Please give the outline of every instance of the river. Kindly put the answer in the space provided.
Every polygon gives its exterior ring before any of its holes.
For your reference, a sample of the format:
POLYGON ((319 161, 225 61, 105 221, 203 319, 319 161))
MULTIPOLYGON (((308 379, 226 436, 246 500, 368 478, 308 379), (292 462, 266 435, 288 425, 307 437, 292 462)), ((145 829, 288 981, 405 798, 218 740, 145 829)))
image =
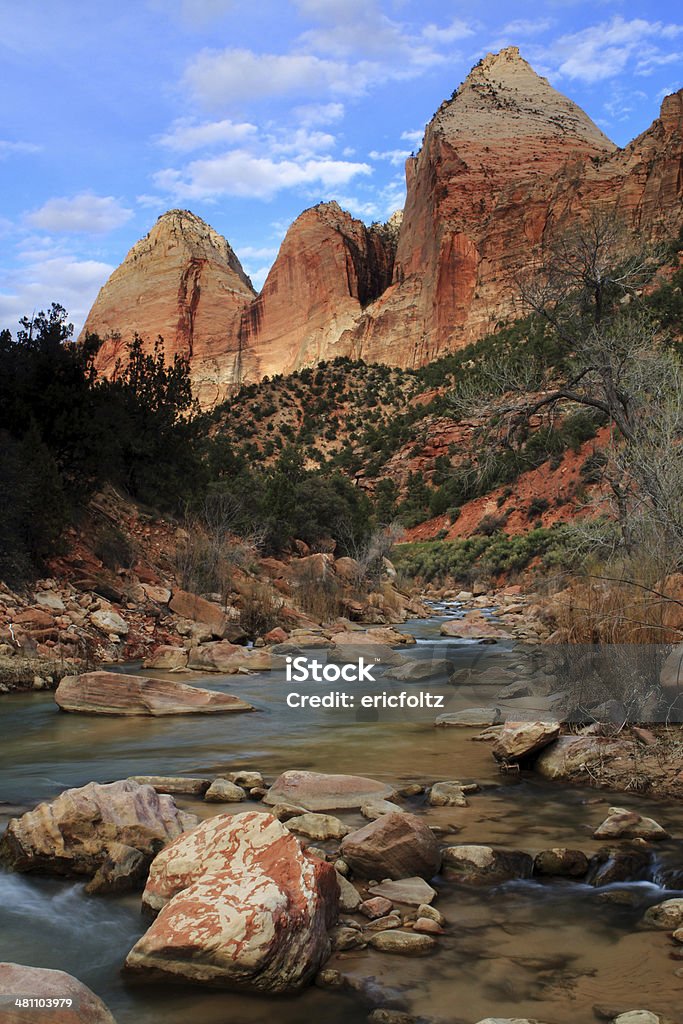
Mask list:
MULTIPOLYGON (((653 815, 675 836, 683 836, 683 807, 674 803, 546 783, 530 775, 500 775, 486 743, 471 742, 476 729, 434 729, 435 712, 368 715, 351 711, 292 711, 285 706, 289 684, 263 676, 209 677, 201 685, 238 694, 259 708, 256 714, 149 719, 99 718, 59 713, 51 694, 33 693, 2 698, 0 719, 0 821, 68 787, 111 781, 136 774, 208 774, 241 768, 259 769, 269 781, 287 768, 361 774, 392 783, 456 779, 481 785, 467 808, 427 808, 418 797, 411 808, 433 824, 453 828, 450 842, 497 844, 534 853, 552 846, 573 846, 591 854, 599 845, 590 835, 613 802, 653 815)), ((472 891, 439 880, 436 904, 450 923, 433 956, 415 960, 366 951, 335 955, 328 965, 392 991, 403 1008, 455 1024, 475 1022, 485 1017, 531 1017, 552 1024, 589 1024, 595 1003, 620 1009, 647 1008, 680 1021, 683 981, 673 973, 682 963, 671 959, 672 943, 665 932, 637 930, 645 907, 682 893, 661 887, 656 869, 650 880, 597 888, 565 880, 512 882, 492 890, 472 891)), ((241 1024, 318 1022, 360 1024, 369 1012, 359 999, 312 987, 296 997, 271 999, 187 988, 132 983, 120 973, 124 957, 144 930, 139 897, 87 897, 81 883, 0 872, 0 959, 64 970, 78 977, 101 996, 120 1024, 241 1024)), ((438 608, 433 620, 409 622, 405 627, 422 641, 435 641, 440 624, 454 609, 438 608)), ((445 696, 448 711, 478 703, 474 693, 440 684, 421 687, 445 696)), ((198 813, 240 812, 256 804, 216 806, 178 797, 179 804, 198 813)), ((483 654, 477 644, 449 642, 449 655, 464 664, 483 654)), ((679 841, 662 844, 662 862, 683 866, 679 841)), ((410 657, 424 657, 425 642, 408 650, 410 657)), ((358 827, 365 822, 358 814, 339 814, 358 827)))

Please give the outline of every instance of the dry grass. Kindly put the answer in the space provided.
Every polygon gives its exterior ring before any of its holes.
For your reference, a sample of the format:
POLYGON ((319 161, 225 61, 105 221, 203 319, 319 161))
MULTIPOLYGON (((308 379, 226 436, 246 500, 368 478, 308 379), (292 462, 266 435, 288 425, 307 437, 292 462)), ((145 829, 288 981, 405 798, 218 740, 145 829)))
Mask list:
POLYGON ((648 644, 672 643, 683 639, 683 634, 677 626, 676 603, 657 582, 650 583, 647 579, 623 580, 607 572, 576 581, 553 602, 557 626, 565 632, 569 643, 648 644))
POLYGON ((313 620, 322 624, 332 622, 341 615, 343 610, 342 589, 337 578, 329 570, 319 575, 312 566, 306 566, 301 572, 298 580, 297 595, 297 603, 301 611, 310 616, 313 620))
POLYGON ((259 583, 253 583, 241 591, 239 623, 251 639, 262 636, 278 625, 280 613, 282 606, 282 600, 277 598, 269 586, 259 583))

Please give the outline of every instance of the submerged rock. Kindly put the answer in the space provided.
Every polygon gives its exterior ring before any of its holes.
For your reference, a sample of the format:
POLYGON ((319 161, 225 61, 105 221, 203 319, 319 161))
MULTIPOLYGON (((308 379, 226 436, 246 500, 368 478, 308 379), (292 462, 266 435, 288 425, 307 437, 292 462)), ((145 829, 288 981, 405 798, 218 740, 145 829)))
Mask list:
POLYGON ((40 1021, 51 1024, 116 1024, 112 1015, 97 995, 74 977, 64 972, 6 962, 0 964, 0 999, 2 1024, 36 1024, 40 1021), (71 1000, 71 1006, 46 1009, 26 1009, 14 1007, 13 1002, 17 996, 33 997, 45 999, 71 1000))
POLYGON ((529 854, 519 851, 494 849, 488 846, 476 845, 458 845, 445 848, 443 852, 443 873, 448 878, 466 885, 478 886, 499 884, 508 880, 531 877, 533 868, 533 859, 529 854))
POLYGON ((62 711, 104 715, 127 716, 149 715, 154 716, 239 712, 256 710, 251 705, 234 695, 211 691, 173 681, 102 671, 96 671, 76 676, 66 676, 61 682, 55 693, 55 700, 62 711))
POLYGON ((125 967, 138 973, 234 988, 278 993, 296 990, 306 983, 326 960, 330 950, 328 930, 337 922, 339 891, 333 866, 305 855, 295 837, 269 813, 248 812, 236 815, 221 815, 207 820, 167 848, 155 859, 142 902, 160 914, 127 956, 125 967))
POLYGON ((436 783, 431 787, 428 798, 429 804, 433 806, 468 806, 463 787, 458 781, 445 781, 436 783))
MULTIPOLYGON (((112 880, 112 887, 119 891, 137 886, 154 857, 165 845, 180 836, 189 822, 170 796, 160 795, 150 786, 127 780, 104 785, 93 783, 79 789, 67 790, 53 801, 39 804, 34 810, 10 821, 0 843, 0 855, 15 870, 73 876, 97 876, 93 891, 108 891, 107 878, 112 880), (130 871, 126 885, 126 866, 130 871)), ((192 824, 198 820, 190 815, 192 824)))
POLYGON ((587 874, 589 867, 589 860, 582 851, 565 848, 553 848, 539 852, 534 859, 534 873, 541 875, 553 877, 582 877, 587 874))
POLYGON ((408 956, 425 956, 434 950, 436 946, 436 941, 432 936, 424 934, 416 934, 412 932, 405 932, 392 929, 375 933, 369 936, 369 944, 378 951, 408 956))

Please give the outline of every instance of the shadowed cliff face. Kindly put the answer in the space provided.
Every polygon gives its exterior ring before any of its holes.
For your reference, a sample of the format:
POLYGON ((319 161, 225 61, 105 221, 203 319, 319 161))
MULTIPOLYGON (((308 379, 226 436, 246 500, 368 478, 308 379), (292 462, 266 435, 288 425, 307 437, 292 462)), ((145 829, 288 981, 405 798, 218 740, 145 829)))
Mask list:
POLYGON ((396 242, 390 229, 368 228, 332 202, 319 205, 302 213, 289 230, 259 297, 241 319, 241 345, 245 359, 245 370, 252 379, 281 372, 288 373, 298 368, 347 353, 337 346, 342 333, 357 324, 366 306, 380 296, 391 282, 396 242))
POLYGON ((593 207, 614 207, 641 238, 664 239, 676 233, 683 221, 683 91, 666 98, 654 125, 622 150, 617 149, 579 107, 551 87, 510 47, 481 61, 427 126, 422 149, 406 165, 407 197, 402 220, 368 228, 332 201, 304 211, 290 229, 258 298, 229 245, 204 222, 185 211, 169 211, 129 254, 101 291, 85 326, 108 338, 99 356, 99 371, 109 375, 134 330, 151 343, 162 334, 168 352, 189 356, 196 393, 205 407, 223 398, 234 384, 296 369, 339 356, 414 368, 480 338, 519 313, 516 281, 536 262, 543 238, 589 215, 593 207))

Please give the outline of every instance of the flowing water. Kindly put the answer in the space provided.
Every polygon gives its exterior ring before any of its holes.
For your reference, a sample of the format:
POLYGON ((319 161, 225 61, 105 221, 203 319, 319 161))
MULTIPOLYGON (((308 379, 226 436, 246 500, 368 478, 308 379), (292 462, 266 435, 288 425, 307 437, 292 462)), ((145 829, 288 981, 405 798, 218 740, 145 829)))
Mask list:
MULTIPOLYGON (((101 718, 58 713, 50 693, 4 697, 0 714, 0 820, 72 786, 142 774, 208 774, 245 767, 259 769, 269 780, 287 768, 361 774, 393 783, 453 779, 481 784, 467 808, 428 808, 416 797, 412 807, 432 824, 452 830, 449 842, 491 843, 534 852, 553 846, 574 846, 590 854, 600 846, 590 836, 612 801, 651 814, 678 837, 683 837, 683 807, 675 804, 544 783, 532 776, 512 777, 499 774, 487 743, 472 742, 473 729, 434 729, 435 712, 294 711, 286 708, 285 695, 293 686, 267 677, 211 677, 202 684, 241 695, 260 710, 255 714, 148 719, 101 718)), ((450 923, 433 956, 417 960, 366 952, 337 953, 330 962, 370 991, 384 990, 381 1002, 457 1024, 493 1017, 530 1017, 553 1024, 589 1024, 595 1003, 617 1009, 648 1008, 682 1022, 683 984, 668 933, 637 930, 645 907, 680 893, 671 887, 674 865, 683 868, 680 844, 675 841, 661 845, 662 870, 648 880, 597 888, 568 881, 510 883, 492 890, 472 891, 439 881, 437 904, 450 923)), ((81 883, 0 872, 0 959, 65 970, 81 979, 103 998, 121 1024, 243 1024, 317 1022, 355 1024, 365 1020, 369 1008, 359 998, 311 988, 296 997, 275 999, 128 981, 120 972, 125 955, 144 930, 138 895, 119 898, 87 897, 81 883)), ((445 696, 447 711, 480 703, 480 695, 441 684, 419 687, 445 696)), ((453 610, 439 607, 437 618, 406 625, 419 639, 435 641, 440 623, 453 610)), ((449 656, 464 664, 483 653, 478 645, 448 642, 449 656)), ((216 806, 179 798, 178 803, 203 815, 217 812, 216 806)), ((358 827, 365 821, 353 812, 339 815, 358 827)), ((419 642, 408 654, 418 659, 426 647, 419 642)), ((247 810, 245 803, 219 809, 230 812, 247 810)))

